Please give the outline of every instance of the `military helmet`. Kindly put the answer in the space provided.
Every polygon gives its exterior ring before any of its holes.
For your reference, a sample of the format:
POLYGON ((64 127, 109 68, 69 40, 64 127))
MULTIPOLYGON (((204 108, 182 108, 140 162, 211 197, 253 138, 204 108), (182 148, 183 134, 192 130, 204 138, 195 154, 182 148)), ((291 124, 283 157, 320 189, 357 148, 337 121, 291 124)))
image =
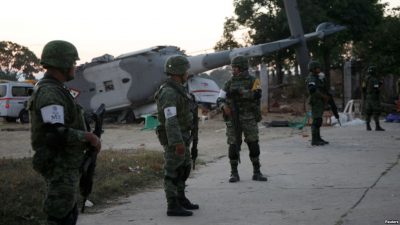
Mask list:
POLYGON ((321 66, 319 62, 315 60, 311 60, 308 65, 308 69, 309 71, 313 71, 317 68, 321 68, 321 66))
POLYGON ((367 73, 371 75, 375 75, 376 73, 376 66, 374 65, 372 65, 368 67, 367 72, 367 73))
POLYGON ((49 66, 57 68, 67 69, 73 67, 75 63, 79 58, 78 53, 76 47, 72 44, 66 41, 58 40, 54 40, 56 41, 51 41, 46 44, 43 49, 41 57, 40 64, 44 66, 49 66))
POLYGON ((241 69, 248 69, 249 65, 248 67, 248 61, 246 57, 244 56, 238 56, 234 57, 231 61, 231 67, 237 67, 241 69))
POLYGON ((181 55, 174 55, 167 58, 167 59, 164 66, 164 71, 166 74, 179 75, 184 75, 190 67, 190 64, 186 57, 181 55))

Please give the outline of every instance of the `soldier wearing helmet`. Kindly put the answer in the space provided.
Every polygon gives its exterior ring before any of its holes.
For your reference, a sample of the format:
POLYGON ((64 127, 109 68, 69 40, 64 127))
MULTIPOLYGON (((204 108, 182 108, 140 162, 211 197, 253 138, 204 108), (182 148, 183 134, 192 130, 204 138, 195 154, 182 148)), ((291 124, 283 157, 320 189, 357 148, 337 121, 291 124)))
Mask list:
POLYGON ((367 68, 367 74, 366 78, 363 83, 363 91, 365 95, 364 100, 365 98, 364 107, 364 111, 366 115, 366 130, 369 131, 371 130, 370 122, 372 116, 374 120, 376 127, 375 131, 385 131, 380 125, 379 118, 381 112, 380 89, 383 83, 378 77, 377 72, 376 66, 372 65, 367 68))
POLYGON ((320 78, 321 68, 321 64, 317 61, 313 60, 308 63, 309 74, 306 80, 306 82, 309 94, 310 94, 309 103, 311 107, 311 111, 313 120, 311 127, 311 131, 312 135, 311 145, 315 146, 324 145, 329 143, 321 138, 320 132, 320 128, 322 125, 322 117, 325 106, 329 99, 328 92, 326 87, 325 80, 320 78))
POLYGON ((164 72, 168 76, 167 80, 163 83, 155 94, 155 98, 157 105, 158 117, 160 124, 156 130, 158 138, 165 151, 164 178, 164 188, 168 205, 167 212, 167 216, 190 216, 193 214, 191 210, 199 209, 199 205, 191 203, 185 195, 185 183, 190 173, 191 167, 191 163, 189 147, 192 140, 191 132, 193 121, 193 115, 191 112, 191 97, 183 85, 188 80, 188 71, 190 64, 186 57, 181 55, 174 55, 167 58, 164 68, 164 72))
POLYGON ((91 133, 86 131, 83 119, 83 111, 81 107, 77 105, 69 91, 65 87, 63 83, 74 78, 75 70, 75 62, 79 59, 77 50, 74 45, 66 41, 56 40, 46 44, 43 50, 40 62, 46 70, 44 76, 35 86, 34 91, 28 103, 31 121, 31 144, 35 153, 33 157, 33 168, 44 177, 47 184, 47 192, 44 204, 44 211, 47 215, 47 222, 51 225, 72 225, 76 224, 78 215, 77 200, 80 175, 79 169, 86 149, 88 144, 93 145, 99 152, 101 147, 101 143, 97 136, 91 133))
POLYGON ((223 112, 227 128, 226 134, 227 138, 229 157, 231 169, 231 174, 228 181, 232 183, 240 181, 238 170, 238 165, 240 161, 240 146, 242 142, 242 135, 244 134, 245 139, 243 140, 246 142, 250 152, 249 156, 253 166, 253 175, 252 179, 256 181, 267 181, 267 178, 261 173, 260 168, 261 166, 259 158, 260 152, 258 132, 258 127, 257 123, 261 121, 260 103, 261 91, 258 80, 250 75, 248 71, 248 61, 246 57, 242 56, 237 56, 231 60, 232 73, 233 75, 230 80, 227 81, 221 90, 217 102, 218 106, 223 112))

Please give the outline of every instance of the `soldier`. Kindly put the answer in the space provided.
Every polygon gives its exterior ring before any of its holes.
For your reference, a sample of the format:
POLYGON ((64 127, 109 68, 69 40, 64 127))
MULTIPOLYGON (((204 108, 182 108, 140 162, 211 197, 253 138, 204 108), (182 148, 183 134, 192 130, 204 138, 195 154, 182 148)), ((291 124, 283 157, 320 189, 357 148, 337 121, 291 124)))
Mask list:
POLYGON ((308 91, 310 95, 309 103, 311 107, 312 116, 313 120, 311 127, 312 136, 311 145, 316 146, 324 145, 329 143, 321 138, 320 133, 320 128, 322 124, 322 117, 325 106, 329 99, 328 92, 326 87, 325 80, 320 78, 321 67, 319 61, 310 61, 308 65, 309 75, 306 80, 308 91))
POLYGON ((155 94, 155 98, 157 105, 158 117, 160 124, 157 128, 156 132, 160 142, 164 149, 165 164, 164 165, 164 188, 166 195, 168 207, 167 212, 167 216, 190 216, 193 214, 190 210, 194 210, 199 209, 199 205, 191 203, 185 195, 185 183, 190 174, 191 168, 190 152, 189 148, 191 140, 191 131, 193 123, 193 115, 191 111, 191 104, 192 98, 186 90, 183 84, 187 81, 190 65, 186 57, 179 55, 171 56, 167 59, 164 67, 164 71, 168 77, 166 81, 155 94))
POLYGON ((238 166, 240 159, 240 146, 242 142, 242 133, 244 134, 245 140, 248 146, 250 159, 253 165, 253 175, 252 179, 256 181, 267 181, 267 178, 261 173, 260 168, 261 167, 259 158, 260 152, 257 122, 261 121, 260 103, 261 91, 259 84, 255 78, 249 75, 248 70, 248 62, 246 57, 242 56, 237 56, 231 60, 232 74, 234 75, 225 84, 223 89, 221 89, 219 97, 217 101, 219 107, 223 112, 227 128, 226 132, 227 138, 227 142, 229 146, 229 156, 231 168, 231 174, 229 180, 230 183, 240 181, 238 170, 238 166))
POLYGON ((363 90, 365 94, 365 102, 364 106, 366 117, 366 130, 371 132, 370 120, 372 115, 376 125, 375 131, 385 131, 380 125, 379 121, 379 117, 381 112, 380 89, 383 83, 378 77, 376 70, 376 66, 369 66, 367 72, 368 74, 363 84, 363 90))
POLYGON ((93 145, 99 152, 101 148, 101 143, 97 136, 85 130, 82 108, 78 105, 63 84, 65 82, 73 79, 75 72, 75 64, 78 59, 78 53, 74 45, 65 41, 56 40, 46 44, 43 50, 40 63, 46 70, 43 78, 36 85, 28 104, 28 108, 30 112, 31 124, 31 144, 35 153, 33 157, 33 168, 43 176, 47 184, 47 192, 44 204, 44 211, 47 215, 47 223, 50 225, 72 225, 76 224, 78 215, 77 202, 79 192, 80 166, 83 160, 84 152, 88 144, 93 145))

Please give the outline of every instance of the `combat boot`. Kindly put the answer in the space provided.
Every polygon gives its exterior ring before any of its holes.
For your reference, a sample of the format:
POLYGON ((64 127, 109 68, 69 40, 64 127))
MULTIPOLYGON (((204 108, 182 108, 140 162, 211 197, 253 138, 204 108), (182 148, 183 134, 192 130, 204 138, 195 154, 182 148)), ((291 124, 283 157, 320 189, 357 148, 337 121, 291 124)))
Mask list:
POLYGON ((229 180, 230 183, 234 183, 240 181, 240 177, 239 176, 237 166, 238 168, 238 160, 230 160, 231 170, 231 174, 229 180))
POLYGON ((318 128, 317 133, 317 138, 321 144, 322 142, 323 145, 328 144, 329 144, 329 142, 324 140, 325 139, 322 139, 320 135, 320 131, 318 128))
POLYGON ((371 115, 366 115, 366 129, 367 131, 371 131, 372 130, 370 124, 371 119, 371 115))
POLYGON ((259 158, 257 157, 253 157, 255 158, 250 158, 252 162, 253 166, 253 175, 252 180, 257 181, 267 181, 268 179, 261 173, 260 169, 261 165, 260 166, 259 158))
POLYGON ((234 183, 240 181, 240 178, 238 173, 237 172, 235 173, 231 173, 229 180, 230 183, 234 183))
POLYGON ((178 198, 169 198, 168 201, 167 216, 183 216, 181 217, 188 216, 192 216, 193 214, 193 212, 187 210, 180 205, 177 199, 178 198))
POLYGON ((379 119, 376 119, 375 122, 376 126, 375 130, 378 131, 385 131, 385 129, 384 129, 380 126, 379 119))
POLYGON ((324 145, 329 144, 329 142, 324 140, 325 139, 320 138, 319 141, 324 145))
POLYGON ((184 192, 178 192, 178 203, 183 207, 188 210, 195 210, 199 209, 199 205, 198 204, 194 204, 186 197, 184 192))
POLYGON ((267 177, 265 177, 261 172, 257 172, 253 174, 252 180, 257 181, 266 181, 268 180, 267 177))
POLYGON ((311 145, 314 146, 321 146, 325 144, 318 139, 318 135, 316 130, 315 128, 313 129, 312 127, 312 136, 311 145))

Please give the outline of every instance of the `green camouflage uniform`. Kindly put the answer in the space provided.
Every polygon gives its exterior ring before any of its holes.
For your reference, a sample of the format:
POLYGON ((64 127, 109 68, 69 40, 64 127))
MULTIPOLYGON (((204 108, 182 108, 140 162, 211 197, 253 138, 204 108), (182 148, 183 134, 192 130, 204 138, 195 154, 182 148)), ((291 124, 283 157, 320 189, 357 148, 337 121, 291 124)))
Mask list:
POLYGON ((184 87, 169 77, 166 82, 162 85, 156 94, 155 97, 157 105, 158 117, 160 125, 157 129, 157 134, 161 143, 164 148, 164 155, 165 159, 164 170, 164 188, 168 202, 177 197, 184 194, 185 186, 185 182, 190 173, 191 165, 191 157, 189 148, 191 141, 191 132, 193 121, 193 113, 192 115, 190 101, 191 97, 184 87), (165 116, 165 109, 170 107, 176 107, 176 116, 173 116, 167 119, 165 116), (185 152, 183 157, 176 154, 176 144, 185 144, 185 152))
POLYGON ((382 130, 384 129, 380 127, 379 121, 379 117, 382 111, 380 95, 380 89, 383 83, 375 74, 371 72, 366 78, 364 84, 363 84, 365 92, 365 96, 364 109, 366 116, 366 120, 367 130, 371 130, 370 126, 371 116, 372 116, 375 122, 376 126, 376 130, 382 130))
MULTIPOLYGON (((261 175, 259 158, 260 152, 258 132, 258 127, 257 123, 261 121, 260 102, 259 98, 254 98, 254 93, 252 89, 256 78, 250 76, 246 69, 236 76, 232 76, 231 79, 226 82, 222 90, 226 93, 226 98, 219 97, 217 101, 218 105, 221 109, 225 106, 231 107, 232 117, 224 117, 227 129, 226 130, 227 142, 229 146, 229 156, 231 167, 231 173, 239 180, 237 167, 240 160, 240 146, 242 142, 242 135, 243 133, 245 138, 244 140, 247 144, 250 152, 249 156, 253 164, 254 174, 258 175, 252 179, 258 179, 261 175), (238 124, 235 124, 234 116, 238 114, 238 124), (238 132, 235 127, 240 130, 238 132)), ((230 181, 231 182, 237 182, 235 181, 230 181)))
POLYGON ((313 120, 311 128, 312 136, 312 145, 320 145, 324 142, 321 138, 320 133, 320 128, 322 124, 323 119, 322 118, 328 94, 327 88, 325 83, 323 79, 320 79, 318 74, 315 74, 311 72, 306 80, 307 87, 310 95, 309 99, 309 103, 311 107, 311 111, 313 120))
POLYGON ((313 73, 310 73, 306 80, 307 86, 308 86, 308 90, 310 94, 309 103, 311 107, 312 117, 313 119, 322 118, 323 112, 324 112, 325 102, 324 96, 326 96, 328 92, 327 91, 326 85, 324 82, 324 80, 320 79, 318 75, 314 75, 313 73), (315 92, 311 91, 311 88, 315 88, 315 92))
MULTIPOLYGON (((238 95, 230 97, 227 97, 225 104, 229 105, 232 108, 233 101, 236 101, 239 113, 239 122, 245 137, 245 142, 254 142, 258 141, 258 128, 257 124, 260 120, 260 115, 261 115, 259 106, 258 101, 255 100, 253 96, 252 87, 255 81, 255 78, 249 75, 250 74, 246 71, 237 76, 231 76, 233 77, 224 84, 223 90, 227 93, 238 93, 238 95)), ((232 120, 227 118, 226 122, 227 128, 227 144, 235 144, 236 142, 235 130, 232 124, 232 120)))
POLYGON ((28 103, 28 108, 30 112, 31 124, 31 141, 32 147, 35 152, 33 159, 33 168, 45 178, 47 185, 47 194, 44 205, 44 210, 47 215, 52 218, 61 219, 65 217, 72 211, 77 214, 76 206, 79 192, 79 182, 80 174, 79 170, 86 147, 86 142, 84 138, 85 128, 82 108, 78 105, 63 84, 50 76, 49 74, 45 74, 44 78, 35 86, 33 94, 28 103), (64 129, 58 130, 53 126, 44 123, 42 117, 40 109, 50 105, 59 105, 64 107, 64 118, 65 120, 64 129))
POLYGON ((382 109, 381 107, 380 94, 380 88, 382 84, 382 81, 375 77, 370 75, 369 74, 366 78, 366 87, 365 110, 367 117, 369 114, 369 119, 371 115, 379 117, 380 114, 382 109))

